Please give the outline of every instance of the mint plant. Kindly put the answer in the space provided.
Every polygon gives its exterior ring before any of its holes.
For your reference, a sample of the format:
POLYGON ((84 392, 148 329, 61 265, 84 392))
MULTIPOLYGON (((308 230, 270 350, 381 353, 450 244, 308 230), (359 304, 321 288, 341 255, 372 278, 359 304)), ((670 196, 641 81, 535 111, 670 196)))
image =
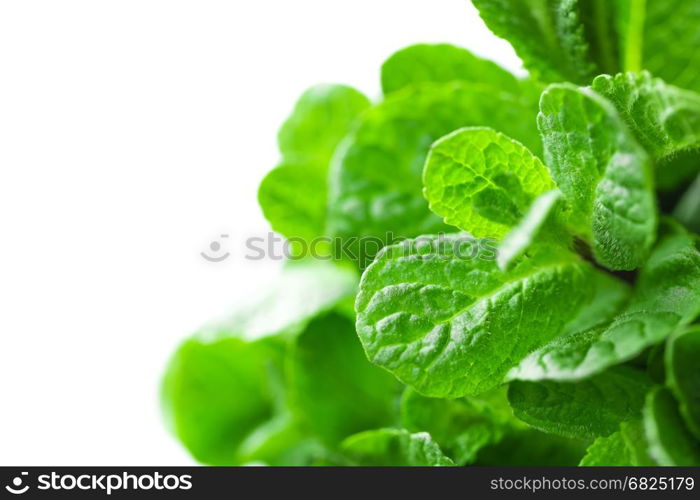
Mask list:
POLYGON ((273 229, 295 243, 276 286, 236 311, 227 320, 204 327, 175 351, 164 378, 162 396, 169 427, 196 459, 204 464, 331 465, 700 465, 700 134, 700 4, 694 0, 669 2, 637 0, 472 0, 494 34, 509 40, 531 74, 520 80, 498 66, 452 45, 413 45, 394 54, 381 66, 382 99, 374 102, 346 85, 313 86, 301 97, 279 132, 280 163, 262 180, 258 200, 273 229), (382 250, 363 247, 363 239, 372 239, 382 250))

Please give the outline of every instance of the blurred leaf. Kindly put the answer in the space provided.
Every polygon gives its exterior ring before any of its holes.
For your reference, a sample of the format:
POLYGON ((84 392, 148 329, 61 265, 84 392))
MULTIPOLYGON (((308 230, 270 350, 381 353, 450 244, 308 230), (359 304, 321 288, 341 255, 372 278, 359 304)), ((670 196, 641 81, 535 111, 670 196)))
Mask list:
POLYGON ((234 312, 227 317, 213 321, 199 330, 200 335, 213 337, 222 336, 234 336, 251 340, 267 336, 298 333, 310 319, 323 312, 332 309, 341 301, 354 296, 357 288, 357 274, 355 270, 332 262, 308 259, 310 260, 287 261, 276 281, 264 289, 252 291, 247 299, 238 304, 234 312))
POLYGON ((517 467, 573 466, 578 464, 585 453, 585 444, 581 441, 568 439, 558 436, 543 433, 533 429, 522 429, 510 433, 498 443, 483 448, 479 453, 476 464, 480 466, 517 467))
MULTIPOLYGON (((349 133, 358 117, 371 105, 366 97, 352 88, 341 85, 319 85, 309 89, 300 97, 291 115, 281 127, 278 140, 282 158, 281 164, 266 175, 259 188, 258 199, 264 214, 274 230, 289 238, 302 239, 308 244, 315 238, 326 234, 327 178, 331 157, 342 138, 349 133)), ((316 249, 320 253, 328 254, 329 246, 316 249)), ((296 252, 303 250, 295 247, 296 252)))
POLYGON ((370 106, 370 102, 363 94, 352 88, 344 85, 317 85, 304 92, 297 102, 291 114, 280 128, 278 136, 279 149, 285 162, 326 169, 340 140, 347 134, 358 117, 370 106))
POLYGON ((487 84, 499 89, 517 94, 520 90, 521 83, 510 73, 491 61, 477 57, 467 50, 450 44, 416 44, 399 50, 384 62, 381 71, 382 88, 385 95, 407 87, 426 82, 443 83, 458 81, 487 84))
POLYGON ((172 431, 199 462, 214 465, 234 465, 260 460, 272 464, 294 459, 306 463, 318 454, 318 446, 309 441, 288 412, 284 360, 289 342, 302 333, 312 318, 332 308, 344 298, 352 295, 355 289, 355 273, 325 262, 296 262, 286 265, 276 286, 242 307, 227 320, 204 328, 181 345, 170 360, 162 383, 162 401, 166 418, 172 431))
POLYGON ((642 422, 639 419, 622 423, 618 431, 608 436, 598 438, 588 449, 586 454, 580 464, 582 466, 651 466, 655 465, 648 452, 648 446, 642 422))
POLYGON ((578 314, 564 329, 563 335, 588 330, 598 325, 609 324, 628 302, 632 293, 631 287, 627 283, 604 272, 595 272, 590 275, 595 287, 595 291, 592 300, 581 309, 578 314))
POLYGON ((697 234, 700 234, 700 175, 696 179, 681 198, 676 207, 673 214, 676 219, 682 223, 691 231, 697 234))
POLYGON ((342 449, 354 465, 371 466, 450 466, 454 463, 443 454, 439 447, 427 433, 418 433, 412 434, 402 429, 380 429, 365 432, 351 436, 343 442, 342 449))
POLYGON ((671 2, 648 0, 644 2, 638 2, 645 17, 643 60, 643 67, 672 84, 696 91, 700 91, 700 32, 697 28, 700 23, 700 3, 695 0, 675 0, 671 2))
POLYGON ((650 447, 650 454, 660 466, 700 466, 700 443, 688 430, 678 408, 677 403, 670 391, 662 387, 657 387, 649 393, 644 413, 644 419, 646 434, 650 447))
POLYGON ((651 385, 645 373, 623 366, 619 366, 585 380, 574 382, 557 382, 553 381, 533 382, 512 382, 509 387, 508 398, 513 408, 515 416, 534 427, 545 432, 575 439, 607 436, 618 430, 621 422, 641 418, 641 412, 647 392, 651 385))
POLYGON ((458 465, 465 465, 474 462, 480 449, 487 445, 498 442, 513 425, 514 420, 503 391, 498 390, 478 398, 473 397, 454 399, 445 399, 427 398, 408 388, 402 397, 401 412, 401 420, 404 427, 411 432, 427 432, 453 460, 458 465))
POLYGON ((342 316, 332 313, 313 320, 298 337, 292 348, 287 363, 290 392, 290 404, 295 414, 308 431, 330 446, 335 446, 347 436, 365 430, 392 425, 397 419, 399 386, 393 376, 369 363, 357 337, 353 322, 342 316))
POLYGON ((666 362, 667 384, 680 404, 680 411, 689 430, 700 440, 700 327, 695 327, 678 333, 670 338, 666 351, 666 362))
POLYGON ((250 343, 236 338, 223 338, 209 342, 202 339, 192 338, 182 344, 170 361, 162 386, 162 397, 164 409, 171 429, 198 462, 210 465, 233 465, 240 462, 239 447, 257 428, 272 418, 275 411, 275 398, 268 377, 268 370, 280 369, 282 351, 269 338, 250 343))

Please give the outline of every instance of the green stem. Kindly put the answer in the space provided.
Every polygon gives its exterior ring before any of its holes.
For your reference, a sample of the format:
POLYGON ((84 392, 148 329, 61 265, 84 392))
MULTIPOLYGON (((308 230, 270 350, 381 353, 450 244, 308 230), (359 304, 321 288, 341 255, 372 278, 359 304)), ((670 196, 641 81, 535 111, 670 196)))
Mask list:
POLYGON ((625 33, 623 37, 624 42, 623 67, 625 71, 638 72, 642 70, 643 40, 644 27, 646 14, 646 0, 628 0, 629 10, 625 33))

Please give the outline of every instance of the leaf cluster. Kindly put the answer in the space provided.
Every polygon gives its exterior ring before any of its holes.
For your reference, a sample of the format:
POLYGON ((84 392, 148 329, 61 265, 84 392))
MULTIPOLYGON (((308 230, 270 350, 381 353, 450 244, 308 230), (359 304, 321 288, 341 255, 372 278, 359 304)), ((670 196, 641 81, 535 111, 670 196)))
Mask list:
POLYGON ((205 328, 181 345, 171 359, 163 384, 163 403, 171 429, 198 461, 209 464, 330 465, 700 465, 700 182, 700 114, 700 4, 693 0, 473 0, 488 28, 511 43, 531 75, 523 80, 466 50, 446 44, 410 46, 392 55, 381 68, 382 98, 375 102, 343 84, 315 86, 302 95, 279 133, 280 163, 261 181, 259 202, 274 231, 298 240, 375 238, 383 248, 378 252, 360 251, 351 262, 332 245, 323 248, 329 261, 289 260, 274 288, 223 322, 205 328), (497 251, 464 255, 463 244, 492 241, 497 251))

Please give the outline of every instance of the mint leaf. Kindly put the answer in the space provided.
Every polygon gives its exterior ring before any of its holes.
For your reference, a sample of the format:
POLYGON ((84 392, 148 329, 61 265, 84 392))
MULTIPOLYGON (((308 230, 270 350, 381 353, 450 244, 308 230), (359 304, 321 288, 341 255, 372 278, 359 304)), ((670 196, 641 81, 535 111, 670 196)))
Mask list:
POLYGON ((322 168, 310 168, 306 165, 283 164, 273 169, 265 176, 260 185, 258 193, 258 199, 265 217, 275 231, 289 238, 301 238, 307 241, 324 234, 327 208, 327 171, 322 168))
POLYGON ((633 270, 643 263, 654 240, 657 218, 657 214, 652 182, 651 165, 647 154, 632 136, 612 105, 592 90, 565 84, 551 85, 542 95, 538 123, 545 147, 545 162, 554 180, 572 207, 572 227, 582 232, 581 236, 591 241, 596 261, 612 270, 633 270))
POLYGON ((542 431, 574 439, 607 436, 618 430, 620 423, 641 417, 641 412, 647 392, 651 385, 647 377, 644 373, 628 367, 620 366, 585 380, 577 382, 512 382, 509 387, 508 397, 516 417, 542 431))
POLYGON ((170 360, 162 385, 162 400, 166 418, 172 431, 199 462, 212 465, 235 465, 258 459, 271 463, 285 458, 272 455, 271 450, 290 447, 290 440, 301 449, 306 449, 301 442, 306 440, 293 421, 288 411, 284 367, 288 342, 303 331, 314 316, 327 311, 354 293, 356 286, 355 272, 328 263, 300 261, 286 265, 275 286, 242 305, 226 319, 211 323, 182 344, 170 360))
POLYGON ((695 327, 672 336, 669 340, 666 352, 666 362, 667 384, 680 404, 680 411, 689 430, 700 440, 700 371, 699 367, 700 355, 700 328, 695 327))
POLYGON ((528 69, 536 77, 545 81, 570 81, 587 84, 594 75, 601 72, 597 67, 590 54, 589 44, 586 39, 577 0, 472 0, 484 21, 494 34, 509 41, 528 69))
POLYGON ((278 139, 282 160, 280 166, 270 171, 259 186, 258 199, 264 214, 274 230, 290 238, 302 238, 308 241, 325 233, 327 194, 327 175, 331 158, 340 140, 347 135, 358 117, 371 105, 366 97, 350 87, 339 85, 319 85, 309 89, 298 100, 291 115, 280 128, 278 139))
POLYGON ((355 333, 353 322, 340 315, 332 313, 313 320, 296 339, 287 360, 290 406, 304 427, 330 446, 335 446, 346 437, 361 431, 394 424, 399 391, 394 377, 368 362, 355 333))
POLYGON ((464 236, 452 235, 443 238, 426 237, 385 248, 363 275, 356 303, 358 333, 370 360, 392 372, 402 381, 426 396, 439 397, 456 397, 484 392, 501 384, 506 374, 530 353, 554 339, 570 319, 590 297, 592 289, 588 266, 569 252, 540 251, 522 260, 508 273, 500 271, 493 260, 483 260, 464 251, 464 236))
POLYGON ((700 443, 688 430, 678 409, 677 403, 670 391, 662 387, 657 387, 649 393, 644 412, 644 422, 651 455, 660 466, 700 466, 700 443))
POLYGON ((171 429, 198 462, 211 465, 233 465, 241 462, 238 448, 254 430, 271 419, 276 411, 273 389, 268 378, 268 364, 279 367, 282 358, 279 350, 267 338, 251 343, 235 338, 226 338, 210 341, 199 338, 192 338, 181 345, 170 361, 162 386, 163 406, 171 429))
POLYGON ((388 232, 403 237, 414 237, 419 235, 453 230, 428 210, 427 204, 422 195, 421 173, 428 150, 433 141, 458 128, 473 125, 489 125, 500 129, 538 151, 540 139, 524 117, 535 115, 534 104, 529 99, 502 92, 495 92, 493 87, 454 82, 447 84, 427 83, 391 94, 386 100, 365 114, 358 128, 346 144, 332 172, 329 205, 329 230, 332 235, 348 239, 355 236, 375 237, 381 243, 388 243, 388 232))
POLYGON ((636 15, 637 10, 633 4, 634 0, 610 1, 584 0, 577 2, 580 13, 580 19, 583 26, 584 34, 589 46, 589 53, 591 58, 596 64, 596 73, 612 73, 617 72, 618 68, 630 65, 639 64, 640 56, 639 35, 643 29, 636 15))
POLYGON ((618 431, 608 436, 598 438, 588 449, 580 464, 582 466, 650 466, 656 465, 648 454, 647 443, 644 429, 641 419, 621 423, 618 431))
POLYGON ((585 453, 585 446, 583 441, 573 440, 550 434, 546 434, 534 429, 520 429, 509 433, 498 443, 487 446, 480 451, 475 465, 482 466, 517 467, 574 466, 580 462, 585 453))
POLYGON ((278 145, 284 161, 289 163, 326 168, 339 142, 348 132, 360 114, 370 107, 370 102, 363 94, 352 88, 344 85, 317 85, 304 92, 295 105, 291 114, 280 128, 278 135, 278 145))
POLYGON ((596 326, 609 324, 628 302, 632 292, 631 287, 623 281, 603 272, 596 272, 591 274, 595 291, 592 300, 581 309, 578 314, 564 329, 563 334, 575 333, 588 330, 596 326))
POLYGON ((284 412, 255 429, 239 447, 238 457, 241 464, 246 465, 297 466, 308 466, 326 457, 329 453, 317 440, 304 433, 292 416, 288 412, 284 412))
POLYGON ((498 264, 501 269, 507 270, 514 261, 521 256, 535 243, 562 245, 567 247, 571 245, 571 239, 565 228, 566 211, 562 202, 563 196, 560 190, 554 189, 538 196, 532 203, 520 222, 505 236, 498 248, 498 264))
POLYGON ((700 4, 694 0, 677 0, 673 2, 665 2, 646 0, 642 10, 645 14, 644 45, 644 61, 643 66, 654 74, 675 85, 700 92, 700 53, 697 49, 700 44, 700 31, 696 28, 700 22, 700 4))
POLYGON ((445 44, 411 46, 392 55, 382 66, 383 100, 375 105, 354 89, 340 85, 316 86, 303 94, 279 134, 280 162, 262 181, 258 196, 264 214, 298 257, 313 239, 317 262, 291 258, 279 279, 266 291, 239 304, 227 319, 209 324, 183 343, 170 360, 162 385, 163 408, 172 431, 199 462, 215 465, 700 465, 700 235, 699 192, 700 143, 700 33, 698 0, 473 0, 485 21, 500 36, 508 37, 532 75, 524 81, 461 48, 445 44), (358 291, 357 268, 365 269, 358 291))
POLYGON ((450 44, 415 44, 398 51, 385 61, 381 69, 381 76, 382 88, 385 95, 407 87, 427 82, 444 83, 459 81, 487 84, 499 89, 516 94, 520 92, 520 82, 510 73, 491 61, 477 57, 467 50, 450 44))
POLYGON ((693 0, 680 0, 673 2, 638 0, 608 1, 574 0, 473 0, 487 26, 497 35, 508 40, 531 72, 541 80, 550 82, 567 81, 580 84, 588 84, 591 78, 597 74, 648 69, 654 74, 675 85, 693 90, 700 90, 700 57, 695 49, 700 43, 700 36, 696 27, 700 19, 700 6, 693 0))
POLYGON ((661 238, 646 264, 639 274, 635 287, 634 297, 627 309, 628 313, 667 313, 675 317, 674 330, 678 327, 688 325, 700 314, 700 242, 697 235, 689 233, 678 224, 670 220, 665 220, 662 227, 661 238))
POLYGON ((343 442, 342 449, 353 465, 372 466, 449 466, 454 465, 452 461, 442 453, 439 447, 427 433, 416 433, 412 434, 402 429, 378 429, 380 430, 367 431, 350 437, 343 442))
POLYGON ((686 226, 690 230, 696 233, 700 233, 700 177, 699 175, 682 197, 676 206, 673 214, 675 218, 686 226))
POLYGON ((423 174, 424 194, 432 211, 444 217, 446 223, 460 228, 477 237, 501 238, 521 219, 537 196, 555 187, 541 161, 520 143, 500 133, 488 128, 464 128, 455 131, 434 143, 427 158, 423 174))
POLYGON ((689 149, 696 149, 700 147, 700 95, 668 84, 658 78, 654 78, 647 72, 618 74, 614 76, 604 75, 599 76, 593 81, 592 88, 611 102, 640 143, 656 161, 689 149))
POLYGON ((479 450, 488 445, 498 442, 514 426, 510 420, 514 420, 502 391, 498 390, 479 398, 439 399, 425 397, 408 388, 401 401, 401 423, 410 432, 428 432, 445 452, 458 465, 465 465, 475 462, 479 450))
POLYGON ((248 299, 238 304, 235 311, 224 318, 212 322, 200 329, 200 334, 208 337, 231 336, 252 340, 263 337, 285 334, 293 335, 302 330, 310 319, 323 312, 334 308, 338 303, 351 297, 356 293, 358 280, 356 270, 324 261, 300 260, 286 262, 279 277, 275 281, 273 285, 265 289, 251 292, 248 299))
POLYGON ((545 346, 533 352, 509 373, 509 379, 528 380, 577 380, 590 376, 634 357, 650 346, 662 341, 680 326, 687 325, 700 314, 700 252, 697 246, 697 237, 690 235, 677 225, 667 222, 664 227, 664 233, 646 265, 641 271, 630 303, 608 324, 604 324, 558 337, 545 346))

